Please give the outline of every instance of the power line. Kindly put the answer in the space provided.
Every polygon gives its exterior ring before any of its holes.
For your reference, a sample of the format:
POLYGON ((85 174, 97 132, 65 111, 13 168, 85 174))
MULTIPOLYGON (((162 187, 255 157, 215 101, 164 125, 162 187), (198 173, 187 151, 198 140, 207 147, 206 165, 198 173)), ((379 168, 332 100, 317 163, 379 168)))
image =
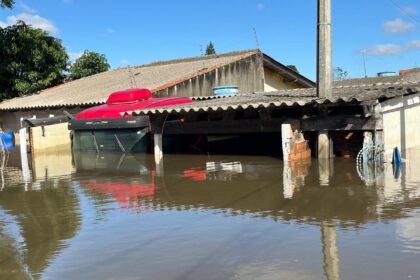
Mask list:
POLYGON ((389 0, 390 2, 405 14, 413 20, 418 23, 420 23, 420 18, 416 17, 418 16, 413 15, 408 12, 400 5, 395 1, 393 0, 389 0))

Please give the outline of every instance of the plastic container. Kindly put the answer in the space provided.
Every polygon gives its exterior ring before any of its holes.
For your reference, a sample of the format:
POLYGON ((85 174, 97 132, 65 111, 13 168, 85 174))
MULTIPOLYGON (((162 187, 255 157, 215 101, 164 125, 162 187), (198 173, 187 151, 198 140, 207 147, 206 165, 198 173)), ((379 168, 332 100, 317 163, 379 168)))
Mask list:
POLYGON ((219 96, 227 95, 238 94, 239 92, 239 86, 233 85, 224 85, 226 86, 221 86, 213 87, 213 91, 214 95, 219 96))
POLYGON ((4 133, 0 133, 0 137, 1 139, 0 144, 2 147, 3 145, 5 149, 9 150, 13 148, 14 148, 15 144, 15 137, 13 131, 11 131, 4 133))

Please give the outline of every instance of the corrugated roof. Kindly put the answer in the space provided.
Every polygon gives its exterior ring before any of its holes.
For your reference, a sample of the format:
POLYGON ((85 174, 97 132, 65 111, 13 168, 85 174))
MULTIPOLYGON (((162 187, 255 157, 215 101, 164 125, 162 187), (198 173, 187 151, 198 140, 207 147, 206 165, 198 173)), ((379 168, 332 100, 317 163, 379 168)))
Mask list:
POLYGON ((385 99, 420 92, 420 82, 414 83, 382 83, 373 85, 341 86, 333 88, 333 97, 328 99, 316 97, 316 88, 284 90, 273 92, 243 94, 221 97, 207 97, 193 98, 196 102, 176 106, 172 106, 126 112, 126 113, 139 115, 146 114, 176 113, 197 112, 204 112, 211 111, 254 108, 254 109, 263 108, 301 106, 312 104, 344 103, 353 102, 374 101, 385 98, 385 99))
POLYGON ((371 77, 352 79, 347 79, 340 81, 335 81, 334 84, 336 86, 356 86, 376 84, 395 83, 409 83, 416 82, 420 81, 420 69, 412 69, 411 71, 404 75, 389 76, 377 77, 371 77))
POLYGON ((101 104, 105 102, 109 94, 113 92, 139 86, 156 91, 166 88, 199 75, 212 71, 223 66, 253 55, 259 53, 259 50, 249 50, 245 51, 235 52, 220 55, 204 56, 152 63, 134 67, 120 68, 73 81, 51 88, 44 90, 32 95, 6 100, 0 103, 0 110, 27 109, 36 108, 59 107, 101 104), (130 78, 134 77, 134 82, 130 78))

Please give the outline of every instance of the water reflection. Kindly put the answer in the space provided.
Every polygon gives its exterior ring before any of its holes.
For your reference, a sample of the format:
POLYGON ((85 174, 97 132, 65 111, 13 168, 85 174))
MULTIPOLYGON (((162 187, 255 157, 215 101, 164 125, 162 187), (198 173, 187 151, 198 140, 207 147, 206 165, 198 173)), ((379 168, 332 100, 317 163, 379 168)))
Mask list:
POLYGON ((156 175, 152 165, 151 157, 147 156, 138 156, 114 153, 103 153, 99 154, 93 153, 79 153, 74 155, 74 163, 78 174, 81 179, 77 180, 80 185, 89 190, 88 195, 95 200, 101 199, 99 194, 109 194, 113 196, 118 204, 123 208, 131 208, 135 209, 139 212, 145 211, 143 200, 150 200, 154 198, 155 192, 155 179, 156 175), (116 176, 108 176, 113 173, 116 176))
MULTIPOLYGON (((315 224, 320 227, 320 237, 324 262, 324 272, 327 279, 340 279, 340 261, 336 223, 341 228, 360 227, 366 224, 404 216, 408 201, 398 201, 394 191, 393 201, 384 201, 384 190, 389 189, 389 180, 382 186, 372 186, 359 178, 353 160, 340 160, 310 163, 311 162, 283 166, 281 162, 273 159, 243 158, 239 161, 232 161, 239 158, 219 157, 209 158, 181 156, 183 157, 170 156, 165 159, 165 176, 153 184, 153 192, 142 196, 130 191, 135 185, 131 182, 121 185, 121 179, 107 183, 107 188, 102 188, 100 192, 107 192, 115 197, 119 203, 122 197, 117 192, 123 193, 125 198, 134 201, 149 200, 150 211, 165 209, 178 210, 193 209, 214 209, 233 216, 248 214, 255 217, 268 217, 276 221, 295 221, 315 224), (334 169, 340 171, 339 176, 334 176, 334 169), (330 186, 327 190, 324 186, 330 186)), ((145 158, 131 158, 132 177, 142 173, 150 181, 155 180, 152 170, 154 166, 145 158), (148 170, 142 172, 137 170, 148 170)), ((105 170, 112 172, 117 169, 112 165, 105 170)), ((108 162, 118 162, 107 155, 108 162)), ((414 203, 414 208, 420 206, 420 201, 414 203)), ((78 168, 83 173, 87 168, 78 168)), ((90 185, 82 184, 93 190, 90 185)), ((394 178, 390 184, 396 183, 394 178)), ((84 163, 90 161, 85 158, 84 163)), ((375 180, 376 183, 384 180, 375 180)))
POLYGON ((3 248, 2 252, 9 252, 11 255, 3 255, 0 262, 9 269, 10 275, 6 274, 10 277, 16 273, 21 274, 27 274, 24 279, 33 277, 38 279, 44 269, 47 267, 54 255, 65 247, 65 241, 73 237, 76 233, 80 225, 80 214, 78 211, 78 199, 73 190, 62 186, 59 190, 50 185, 49 182, 43 182, 39 191, 25 191, 22 184, 22 188, 7 188, 0 194, 0 211, 5 215, 14 216, 14 222, 0 225, 0 235, 3 236, 3 248), (22 240, 16 239, 20 236, 8 236, 5 232, 8 227, 17 227, 22 240), (15 244, 19 244, 19 248, 13 248, 15 244))
MULTIPOLYGON (((393 268, 378 272, 382 279, 392 279, 394 272, 417 269, 411 262, 419 261, 420 240, 418 224, 420 215, 420 176, 418 172, 419 152, 407 153, 407 163, 403 165, 398 179, 389 165, 382 173, 370 172, 368 182, 360 177, 353 159, 338 159, 285 165, 277 159, 261 157, 165 155, 161 164, 162 171, 159 175, 152 156, 138 155, 82 153, 34 158, 31 162, 31 179, 26 187, 18 166, 9 166, 5 173, 6 186, 0 194, 0 265, 0 278, 42 278, 61 279, 63 275, 71 275, 78 279, 133 277, 151 279, 227 279, 276 279, 280 274, 289 279, 314 278, 341 279, 360 272, 348 268, 359 261, 354 249, 361 243, 363 255, 385 255, 391 253, 400 260, 393 268), (374 247, 379 235, 393 237, 383 246, 374 247), (371 227, 376 227, 372 237, 367 237, 371 227)), ((369 268, 360 278, 369 278, 369 268)), ((420 276, 416 270, 410 274, 420 276)), ((382 261, 393 261, 389 258, 382 261)))
POLYGON ((305 178, 308 174, 311 163, 310 161, 304 161, 300 162, 285 162, 283 168, 283 192, 284 198, 289 199, 293 198, 293 193, 298 190, 305 185, 305 178))
POLYGON ((56 254, 65 249, 66 241, 74 237, 80 226, 79 200, 74 190, 69 187, 70 183, 69 175, 72 173, 71 154, 38 155, 36 160, 30 165, 30 157, 21 164, 22 160, 19 151, 15 149, 8 156, 7 164, 4 170, 4 177, 2 177, 4 185, 0 193, 0 279, 40 279, 43 271, 50 263, 56 254), (32 166, 32 170, 26 169, 32 166))

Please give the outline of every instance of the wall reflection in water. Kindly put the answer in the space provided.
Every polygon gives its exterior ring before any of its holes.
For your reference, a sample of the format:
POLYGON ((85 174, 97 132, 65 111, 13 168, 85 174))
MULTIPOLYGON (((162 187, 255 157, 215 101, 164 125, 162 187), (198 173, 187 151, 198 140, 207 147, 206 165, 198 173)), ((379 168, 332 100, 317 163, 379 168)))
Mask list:
POLYGON ((20 155, 13 151, 9 159, 8 164, 4 171, 5 175, 5 187, 0 194, 0 266, 8 269, 0 269, 0 279, 40 279, 43 271, 49 264, 56 254, 65 249, 67 240, 71 239, 77 232, 80 226, 81 214, 79 210, 79 199, 75 191, 70 186, 69 176, 72 172, 71 154, 40 155, 32 162, 32 170, 22 170, 20 163, 20 155), (30 178, 24 178, 28 173, 30 178))
MULTIPOLYGON (((165 155, 162 165, 164 170, 158 176, 153 156, 143 155, 82 153, 38 156, 31 161, 30 181, 25 183, 19 164, 11 160, 4 174, 5 186, 0 194, 0 261, 7 269, 1 271, 0 277, 28 279, 40 277, 57 255, 63 253, 83 226, 81 221, 84 215, 91 215, 80 211, 81 200, 86 199, 93 202, 93 210, 100 212, 99 222, 105 221, 105 215, 121 211, 139 216, 163 210, 179 212, 181 216, 184 211, 220 213, 230 217, 247 216, 259 221, 268 220, 280 225, 285 222, 315 226, 319 231, 320 250, 319 255, 323 260, 323 271, 326 279, 340 279, 343 263, 339 258, 340 229, 359 229, 368 224, 397 220, 396 236, 409 252, 419 252, 420 237, 418 225, 420 200, 419 150, 407 152, 407 160, 396 179, 396 172, 389 166, 382 170, 365 170, 366 179, 358 173, 354 160, 345 159, 305 162, 284 165, 279 159, 261 157, 165 155)), ((130 231, 130 225, 121 225, 130 231)), ((281 269, 280 265, 271 265, 277 269, 281 269)))
MULTIPOLYGON (((274 159, 214 157, 210 159, 201 157, 169 156, 164 159, 165 175, 157 178, 153 170, 153 165, 147 157, 127 158, 122 161, 107 154, 107 163, 113 162, 117 163, 106 167, 102 164, 100 168, 94 167, 95 172, 104 168, 108 174, 121 170, 122 162, 128 160, 132 176, 141 173, 149 180, 138 186, 120 177, 106 183, 107 188, 96 188, 88 183, 81 182, 81 185, 93 190, 113 195, 118 203, 122 198, 134 201, 147 200, 151 211, 162 208, 175 210, 186 209, 218 209, 229 215, 251 214, 255 217, 268 217, 274 220, 290 220, 319 225, 324 263, 324 273, 328 279, 340 279, 340 260, 338 248, 339 239, 336 228, 359 227, 364 224, 403 217, 409 203, 414 203, 411 207, 415 208, 419 206, 418 195, 412 196, 414 190, 406 191, 401 185, 401 179, 396 179, 391 167, 380 172, 376 170, 366 170, 370 180, 363 180, 357 173, 354 160, 330 160, 298 163, 285 165, 274 159), (134 186, 143 189, 151 186, 150 181, 154 183, 149 192, 137 193, 131 191, 134 186), (405 193, 406 200, 399 200, 396 192, 405 193), (387 195, 390 189, 394 189, 393 195, 387 195), (396 183, 399 187, 395 188, 396 183)), ((76 161, 77 172, 94 171, 86 166, 86 162, 102 162, 102 157, 89 159, 87 155, 81 155, 82 161, 76 161)), ((138 202, 130 204, 138 206, 138 202)), ((413 189, 418 190, 418 185, 413 189)))
POLYGON ((285 162, 283 168, 283 192, 284 198, 289 199, 293 198, 293 193, 299 189, 299 187, 303 187, 305 184, 305 178, 308 174, 311 163, 310 161, 302 161, 298 162, 285 162))

